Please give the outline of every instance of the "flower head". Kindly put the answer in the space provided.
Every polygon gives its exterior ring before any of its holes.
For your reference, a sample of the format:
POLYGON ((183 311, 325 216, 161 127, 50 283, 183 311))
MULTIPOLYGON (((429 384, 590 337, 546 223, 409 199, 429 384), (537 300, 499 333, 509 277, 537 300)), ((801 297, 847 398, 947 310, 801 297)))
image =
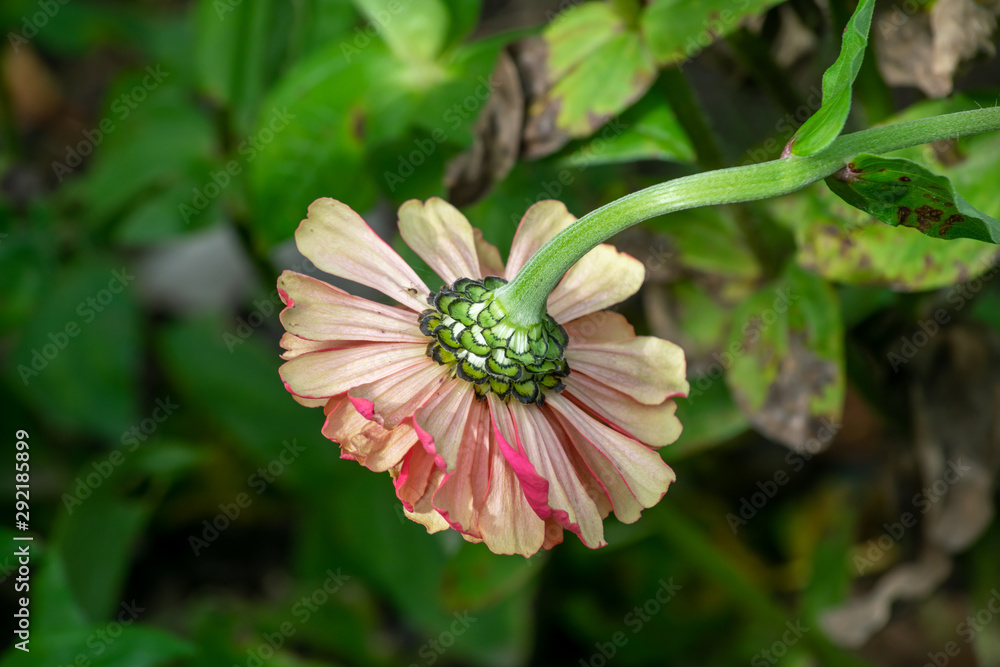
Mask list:
POLYGON ((575 220, 561 203, 547 200, 531 207, 522 220, 505 267, 498 253, 456 208, 435 197, 426 202, 408 201, 399 210, 399 229, 404 240, 446 283, 433 294, 415 272, 346 205, 328 198, 315 201, 295 235, 299 250, 323 271, 379 290, 400 305, 391 307, 363 299, 304 275, 285 271, 277 285, 285 303, 282 377, 287 389, 305 406, 325 407, 324 435, 341 445, 342 458, 354 459, 374 471, 389 471, 407 515, 433 532, 452 527, 470 541, 482 541, 496 553, 528 555, 561 542, 567 528, 592 549, 604 545, 603 519, 611 512, 628 524, 661 499, 675 476, 655 450, 677 439, 681 429, 672 398, 687 393, 683 352, 676 345, 653 337, 639 337, 621 314, 601 311, 637 292, 645 275, 642 263, 606 244, 594 248, 569 271, 549 298, 547 319, 527 327, 515 325, 494 290, 511 279, 540 246, 575 220))

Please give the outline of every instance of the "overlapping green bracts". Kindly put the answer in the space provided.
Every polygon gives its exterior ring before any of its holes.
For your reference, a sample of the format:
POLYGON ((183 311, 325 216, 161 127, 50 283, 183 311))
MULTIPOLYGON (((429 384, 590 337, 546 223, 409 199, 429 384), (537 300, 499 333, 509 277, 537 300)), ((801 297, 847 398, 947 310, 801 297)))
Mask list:
POLYGON ((564 387, 560 379, 568 374, 570 369, 563 355, 568 339, 565 330, 548 315, 543 322, 527 328, 513 326, 505 322, 506 312, 502 304, 494 298, 494 290, 507 282, 503 278, 490 276, 481 281, 463 278, 427 298, 433 308, 422 312, 419 319, 421 331, 433 339, 428 345, 428 355, 440 364, 453 366, 452 374, 475 385, 476 397, 482 401, 490 391, 505 400, 515 397, 523 403, 543 404, 545 390, 561 391, 564 387))

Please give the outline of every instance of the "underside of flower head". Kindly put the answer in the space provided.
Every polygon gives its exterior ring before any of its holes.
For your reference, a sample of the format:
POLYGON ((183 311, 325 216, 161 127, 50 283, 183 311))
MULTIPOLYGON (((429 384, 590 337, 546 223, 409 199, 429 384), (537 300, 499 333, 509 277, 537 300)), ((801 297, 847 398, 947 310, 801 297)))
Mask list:
POLYGON ((433 339, 428 345, 428 355, 440 364, 451 367, 453 375, 474 384, 477 399, 484 400, 489 392, 505 400, 514 397, 523 403, 543 404, 546 390, 560 391, 565 387, 561 381, 570 371, 563 355, 569 339, 564 329, 548 315, 543 322, 526 327, 510 324, 505 309, 493 292, 508 281, 496 276, 488 276, 481 280, 462 278, 428 297, 428 302, 434 308, 423 311, 419 318, 421 331, 433 339))
POLYGON ((325 410, 324 436, 340 444, 341 456, 390 475, 407 516, 433 532, 453 528, 469 541, 485 543, 495 553, 529 555, 562 542, 564 530, 574 533, 591 549, 605 545, 603 520, 610 512, 629 524, 661 498, 675 477, 655 449, 674 441, 681 432, 672 397, 686 394, 683 351, 668 341, 637 335, 622 315, 603 310, 637 292, 643 280, 643 264, 608 245, 599 245, 575 264, 549 296, 543 321, 514 328, 512 322, 525 320, 503 303, 505 285, 550 238, 576 220, 560 202, 542 202, 529 209, 518 229, 507 261, 448 203, 434 197, 426 202, 409 201, 400 208, 400 234, 446 285, 436 293, 348 206, 328 199, 315 201, 295 236, 300 250, 321 270, 375 288, 400 304, 386 305, 363 299, 311 277, 287 271, 279 280, 285 329, 282 380, 297 402, 325 410))

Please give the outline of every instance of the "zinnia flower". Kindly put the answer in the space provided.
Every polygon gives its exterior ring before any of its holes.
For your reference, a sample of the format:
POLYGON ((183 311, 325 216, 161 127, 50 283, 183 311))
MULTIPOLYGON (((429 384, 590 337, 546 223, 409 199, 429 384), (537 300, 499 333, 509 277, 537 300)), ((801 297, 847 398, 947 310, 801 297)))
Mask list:
POLYGON ((526 333, 505 325, 503 304, 491 298, 494 288, 507 282, 546 241, 576 220, 559 201, 543 201, 528 209, 518 228, 506 267, 497 252, 457 209, 440 199, 406 201, 398 211, 401 237, 447 284, 435 293, 350 207, 329 198, 315 201, 296 233, 297 248, 322 271, 377 289, 400 305, 385 305, 360 298, 314 278, 286 270, 277 283, 284 304, 281 378, 298 403, 325 409, 324 436, 340 444, 342 458, 353 459, 375 472, 389 471, 407 516, 433 532, 453 527, 469 541, 483 541, 495 553, 530 555, 561 542, 566 528, 592 548, 605 545, 603 520, 610 512, 627 524, 660 500, 675 476, 655 450, 676 440, 681 430, 672 398, 688 392, 683 352, 671 342, 637 335, 621 314, 600 311, 636 293, 645 277, 642 263, 606 244, 595 248, 569 270, 549 298, 547 323, 526 333))

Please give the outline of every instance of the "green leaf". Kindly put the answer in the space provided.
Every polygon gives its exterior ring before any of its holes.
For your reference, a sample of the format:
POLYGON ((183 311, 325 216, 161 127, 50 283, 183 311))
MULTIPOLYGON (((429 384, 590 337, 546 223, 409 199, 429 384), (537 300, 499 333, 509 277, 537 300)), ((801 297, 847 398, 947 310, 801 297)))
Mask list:
POLYGON ((697 271, 740 279, 755 279, 761 274, 761 268, 746 241, 734 216, 734 208, 717 206, 688 210, 662 217, 648 224, 654 228, 666 232, 672 239, 679 255, 678 261, 684 266, 697 271))
POLYGON ((801 126, 791 142, 791 150, 794 155, 805 157, 820 152, 836 139, 842 130, 850 112, 851 102, 851 90, 855 79, 860 71, 868 41, 868 36, 875 0, 861 0, 844 30, 841 52, 834 64, 825 72, 822 81, 823 103, 820 109, 801 126))
POLYGON ((90 259, 77 262, 58 273, 35 314, 23 329, 5 370, 9 385, 20 393, 56 427, 81 429, 117 440, 122 433, 135 422, 138 395, 132 390, 134 375, 139 363, 139 314, 134 299, 134 277, 129 266, 90 259))
POLYGON ((826 182, 830 189, 848 203, 866 212, 886 224, 913 228, 932 238, 950 239, 965 238, 1000 244, 1000 222, 977 209, 955 192, 948 178, 933 173, 916 163, 902 158, 890 158, 861 153, 846 168, 827 178, 826 182))
POLYGON ((548 75, 553 84, 548 103, 558 106, 557 125, 574 137, 588 136, 609 118, 619 113, 642 96, 652 83, 656 72, 655 63, 641 35, 630 28, 625 20, 610 4, 591 2, 570 8, 545 28, 544 38, 549 48, 548 75))
MULTIPOLYGON (((379 34, 392 52, 402 62, 432 62, 440 52, 448 36, 449 16, 445 4, 439 0, 354 0, 355 5, 368 19, 361 36, 373 31, 379 34)), ((365 49, 355 40, 354 46, 365 49)))
POLYGON ((709 370, 708 374, 691 377, 691 393, 687 399, 677 399, 677 415, 683 425, 683 430, 678 440, 661 451, 666 461, 674 461, 719 444, 737 436, 749 429, 750 425, 734 402, 721 376, 722 368, 718 366, 709 370))
POLYGON ((620 116, 607 124, 604 131, 575 148, 562 162, 572 167, 579 167, 632 162, 643 160, 659 160, 686 163, 694 163, 695 153, 692 143, 672 110, 654 89, 620 116))
POLYGON ((728 347, 723 353, 723 366, 728 368, 726 381, 741 410, 761 433, 794 449, 803 449, 809 441, 840 422, 846 386, 844 366, 843 329, 836 293, 824 280, 793 265, 789 265, 779 280, 745 301, 735 314, 728 347))
POLYGON ((725 36, 737 28, 744 17, 758 14, 778 3, 778 0, 741 0, 737 3, 725 0, 653 0, 645 10, 641 18, 641 29, 647 44, 657 63, 662 66, 687 61, 716 40, 725 36))
POLYGON ((798 248, 796 260, 799 265, 832 281, 861 286, 885 286, 898 291, 919 291, 939 288, 976 276, 989 268, 998 250, 992 244, 966 239, 957 239, 944 244, 913 229, 888 226, 877 221, 866 213, 850 206, 826 188, 816 185, 791 196, 769 202, 768 207, 775 219, 793 230, 798 248))

